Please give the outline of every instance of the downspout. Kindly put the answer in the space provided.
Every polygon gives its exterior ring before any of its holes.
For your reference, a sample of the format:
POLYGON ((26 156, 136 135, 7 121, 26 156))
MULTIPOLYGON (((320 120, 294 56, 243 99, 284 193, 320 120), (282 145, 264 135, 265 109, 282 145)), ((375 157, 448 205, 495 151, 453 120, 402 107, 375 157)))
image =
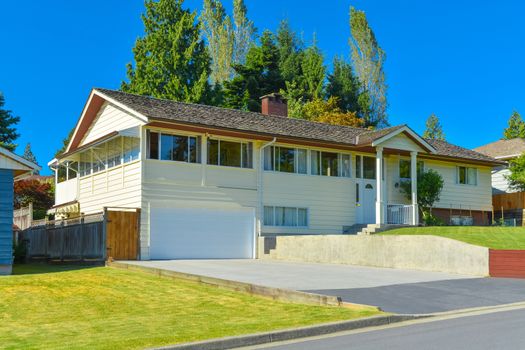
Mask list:
POLYGON ((257 237, 261 237, 262 225, 262 221, 264 213, 263 212, 263 182, 264 160, 264 150, 268 147, 276 143, 277 139, 275 136, 273 140, 263 145, 259 150, 259 164, 257 182, 257 194, 258 198, 257 203, 258 218, 257 223, 257 237))

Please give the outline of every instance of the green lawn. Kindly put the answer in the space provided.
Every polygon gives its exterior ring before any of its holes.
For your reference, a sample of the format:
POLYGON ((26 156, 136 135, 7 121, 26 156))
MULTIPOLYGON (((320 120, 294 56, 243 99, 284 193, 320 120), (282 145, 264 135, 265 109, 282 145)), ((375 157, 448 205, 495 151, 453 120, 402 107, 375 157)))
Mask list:
POLYGON ((370 316, 379 313, 372 308, 352 309, 336 307, 324 307, 278 302, 268 299, 225 290, 188 281, 162 278, 140 272, 133 272, 103 267, 90 268, 52 267, 33 265, 15 266, 13 276, 0 277, 0 349, 134 349, 229 336, 370 316))
POLYGON ((489 227, 467 226, 443 226, 441 227, 423 227, 403 228, 387 231, 380 234, 386 235, 433 235, 445 237, 462 241, 471 244, 497 249, 525 249, 525 227, 489 227))

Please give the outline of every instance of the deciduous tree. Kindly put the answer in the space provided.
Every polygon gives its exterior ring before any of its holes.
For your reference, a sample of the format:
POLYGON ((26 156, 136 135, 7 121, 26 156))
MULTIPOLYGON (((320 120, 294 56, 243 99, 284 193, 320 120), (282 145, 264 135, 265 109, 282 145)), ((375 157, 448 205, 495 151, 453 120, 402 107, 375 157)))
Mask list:
POLYGON ((509 166, 510 174, 506 176, 507 179, 511 188, 518 191, 525 191, 525 153, 518 157, 509 161, 509 166))
POLYGON ((318 48, 315 37, 313 43, 313 44, 304 51, 304 56, 302 60, 301 66, 304 88, 309 99, 316 99, 323 96, 324 88, 324 84, 326 76, 326 68, 324 64, 324 59, 322 51, 318 48))
POLYGON ((146 11, 142 18, 146 35, 137 39, 133 52, 135 63, 127 66, 128 82, 123 82, 121 86, 122 91, 179 101, 194 102, 206 102, 210 98, 209 94, 210 90, 208 80, 210 73, 210 58, 204 43, 200 35, 199 25, 196 18, 196 13, 182 8, 183 0, 145 0, 146 11))
POLYGON ((253 22, 247 18, 247 8, 243 0, 233 0, 233 20, 235 26, 234 31, 234 41, 233 60, 235 64, 244 64, 246 61, 246 56, 251 46, 253 45, 256 32, 256 29, 253 22))
POLYGON ((387 88, 384 70, 384 63, 386 59, 386 54, 380 46, 373 31, 370 27, 364 12, 351 7, 350 12, 350 27, 351 35, 350 42, 352 59, 354 70, 359 80, 361 87, 361 93, 367 93, 366 97, 361 98, 361 103, 362 115, 367 126, 382 127, 388 125, 386 112, 387 106, 387 88), (365 101, 368 105, 364 105, 365 101))

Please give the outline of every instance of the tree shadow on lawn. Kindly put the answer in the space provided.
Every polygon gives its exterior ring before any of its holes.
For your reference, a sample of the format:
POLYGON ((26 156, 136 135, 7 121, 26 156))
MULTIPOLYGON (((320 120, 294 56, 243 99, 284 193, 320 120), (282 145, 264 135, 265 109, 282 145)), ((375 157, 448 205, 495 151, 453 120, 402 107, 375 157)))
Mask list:
POLYGON ((13 264, 13 271, 12 275, 31 275, 38 274, 57 273, 70 271, 88 269, 103 266, 103 264, 98 265, 88 264, 58 264, 36 263, 27 263, 23 264, 13 264))

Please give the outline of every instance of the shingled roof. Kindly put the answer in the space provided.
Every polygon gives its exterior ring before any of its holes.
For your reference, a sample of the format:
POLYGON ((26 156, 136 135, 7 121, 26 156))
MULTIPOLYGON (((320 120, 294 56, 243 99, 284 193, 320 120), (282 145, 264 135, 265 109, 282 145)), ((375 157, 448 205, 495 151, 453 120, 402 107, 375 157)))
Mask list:
POLYGON ((525 138, 513 138, 515 139, 503 140, 499 140, 473 149, 478 152, 482 153, 491 157, 502 159, 508 159, 516 157, 521 154, 525 152, 525 138))
MULTIPOLYGON (((119 91, 100 88, 93 89, 107 97, 130 108, 151 120, 170 121, 184 124, 255 133, 275 137, 288 137, 353 146, 360 146, 368 144, 390 133, 406 126, 400 125, 378 130, 373 130, 343 126, 339 126, 285 117, 211 106, 173 101, 126 93, 119 91)), ((437 150, 436 155, 493 163, 499 162, 489 156, 442 141, 432 140, 425 140, 437 150)))

